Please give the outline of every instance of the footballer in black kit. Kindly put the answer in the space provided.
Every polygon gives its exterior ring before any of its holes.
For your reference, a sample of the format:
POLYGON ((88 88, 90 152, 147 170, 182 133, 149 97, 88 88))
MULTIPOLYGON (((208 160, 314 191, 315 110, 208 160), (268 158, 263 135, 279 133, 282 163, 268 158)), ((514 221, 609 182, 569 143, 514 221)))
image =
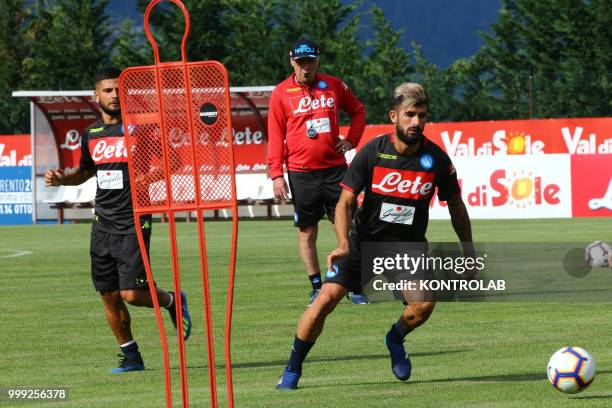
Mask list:
MULTIPOLYGON (((153 299, 149 291, 145 269, 136 233, 128 168, 128 159, 120 111, 118 80, 121 71, 115 68, 104 68, 96 74, 94 95, 99 105, 102 119, 87 128, 81 140, 81 158, 78 166, 67 171, 59 168, 45 172, 45 182, 46 186, 78 185, 96 175, 97 185, 90 243, 91 275, 95 289, 100 293, 108 323, 116 338, 121 350, 119 366, 112 369, 110 373, 120 373, 144 370, 144 363, 137 344, 133 338, 130 325, 131 319, 126 303, 136 306, 153 307, 153 299)), ((175 294, 155 287, 158 303, 168 310, 175 328, 177 315, 175 304, 175 294)), ((183 336, 185 340, 190 336, 192 323, 187 307, 187 298, 182 290, 180 295, 183 318, 183 336)), ((151 215, 141 217, 141 226, 148 253, 151 230, 151 215)))
POLYGON ((395 135, 387 134, 376 138, 367 143, 356 155, 341 184, 344 189, 356 194, 364 190, 364 199, 361 207, 356 210, 349 234, 349 254, 336 260, 332 266, 332 272, 327 274, 326 282, 335 282, 351 290, 361 286, 361 242, 424 242, 429 218, 429 206, 436 190, 440 201, 446 201, 461 193, 455 169, 448 155, 438 146, 423 135, 416 151, 408 156, 398 154, 394 146, 395 135))
MULTIPOLYGON (((146 288, 148 283, 136 236, 127 160, 127 151, 125 147, 123 125, 120 123, 105 125, 101 120, 86 128, 81 141, 81 149, 80 168, 94 172, 97 179, 97 186, 91 238, 92 280, 97 291, 123 290, 137 288, 146 288)), ((141 216, 143 235, 148 252, 151 233, 151 215, 141 216)))
MULTIPOLYGON (((347 292, 361 286, 361 242, 425 242, 430 202, 437 188, 438 199, 447 203, 453 227, 464 249, 464 255, 473 255, 471 223, 461 196, 456 172, 447 154, 423 134, 428 115, 428 96, 420 84, 404 83, 395 88, 389 118, 396 128, 393 134, 380 136, 366 144, 355 156, 341 184, 343 191, 336 207, 334 227, 338 243, 327 259, 326 281, 312 306, 303 313, 298 323, 288 362, 276 386, 280 390, 295 390, 302 375, 302 364, 323 329, 326 318, 347 292), (363 190, 365 194, 362 206, 352 215, 356 196, 363 190)), ((432 292, 418 291, 402 292, 406 305, 399 319, 391 327, 384 338, 391 362, 391 371, 398 380, 405 381, 411 376, 412 365, 403 345, 406 336, 425 322, 434 310, 435 304, 432 292)))

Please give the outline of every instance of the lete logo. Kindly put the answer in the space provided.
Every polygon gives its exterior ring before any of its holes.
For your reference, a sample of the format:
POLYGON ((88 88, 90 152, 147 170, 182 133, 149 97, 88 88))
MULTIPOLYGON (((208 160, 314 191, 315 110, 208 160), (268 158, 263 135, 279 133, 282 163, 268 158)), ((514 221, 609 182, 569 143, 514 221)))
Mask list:
POLYGON ((335 99, 330 95, 334 95, 330 93, 327 94, 323 93, 317 98, 311 98, 310 96, 306 96, 299 98, 291 98, 290 101, 293 111, 294 115, 299 115, 308 113, 320 110, 321 111, 333 110, 335 103, 335 99), (293 106, 297 100, 297 107, 293 106))
POLYGON ((104 138, 89 140, 89 146, 92 158, 96 164, 119 162, 127 162, 127 150, 124 144, 124 139, 121 137, 108 137, 104 138))
POLYGON ((60 145, 61 150, 62 149, 71 150, 77 150, 80 146, 81 141, 81 137, 78 131, 73 129, 70 129, 66 134, 66 138, 64 143, 60 145))
POLYGON ((374 170, 372 182, 372 191, 382 195, 418 200, 428 198, 433 191, 434 185, 434 173, 428 172, 418 172, 394 169, 376 166, 374 170))

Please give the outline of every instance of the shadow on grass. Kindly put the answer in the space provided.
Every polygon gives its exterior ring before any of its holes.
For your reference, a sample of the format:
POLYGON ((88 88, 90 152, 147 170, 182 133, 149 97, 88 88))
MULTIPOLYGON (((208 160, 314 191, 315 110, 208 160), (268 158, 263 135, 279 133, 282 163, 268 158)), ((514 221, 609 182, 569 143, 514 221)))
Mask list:
MULTIPOLYGON (((326 357, 308 358, 304 364, 344 361, 374 360, 383 359, 389 359, 389 353, 380 353, 378 354, 360 355, 344 356, 326 357)), ((267 361, 244 363, 233 363, 231 368, 236 369, 260 368, 267 367, 276 367, 281 368, 285 366, 288 360, 274 360, 272 361, 267 361)), ((471 349, 462 348, 464 349, 447 350, 428 352, 418 352, 410 353, 410 357, 421 357, 460 353, 474 351, 471 349)), ((208 365, 188 365, 187 369, 203 369, 208 368, 208 365)), ((222 364, 215 364, 216 369, 224 369, 226 365, 222 364)), ((160 370, 159 368, 150 368, 146 371, 160 370)), ((179 370, 178 366, 170 368, 172 370, 179 370)))
MULTIPOLYGON (((380 354, 359 355, 326 357, 308 358, 305 363, 305 364, 341 361, 375 360, 380 359, 389 359, 389 353, 378 353, 380 354)), ((273 361, 268 361, 245 363, 236 363, 231 366, 235 369, 270 367, 283 367, 287 362, 287 360, 277 360, 273 361)), ((458 353, 472 351, 471 349, 459 349, 455 350, 448 350, 428 352, 420 352, 410 353, 411 357, 431 356, 458 353)))
POLYGON ((585 395, 573 397, 571 399, 581 400, 586 399, 612 399, 612 394, 607 394, 603 395, 585 395))
MULTIPOLYGON (((534 381, 547 381, 547 377, 545 373, 519 373, 517 374, 503 374, 484 376, 475 376, 451 378, 439 378, 426 380, 408 381, 405 384, 447 383, 469 381, 480 382, 511 382, 534 381)), ((379 382, 361 382, 353 383, 327 384, 307 386, 300 388, 319 388, 353 386, 394 384, 403 384, 399 381, 381 381, 379 382)), ((607 394, 605 395, 600 395, 573 397, 576 399, 607 399, 612 398, 612 395, 607 394)), ((612 373, 612 370, 597 371, 599 375, 612 373)))

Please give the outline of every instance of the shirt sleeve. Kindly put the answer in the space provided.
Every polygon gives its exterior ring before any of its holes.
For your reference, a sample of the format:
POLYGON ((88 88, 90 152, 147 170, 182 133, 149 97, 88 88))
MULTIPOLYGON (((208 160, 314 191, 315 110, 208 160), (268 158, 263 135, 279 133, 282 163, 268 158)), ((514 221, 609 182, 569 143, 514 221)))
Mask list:
POLYGON ((272 179, 283 176, 283 166, 286 154, 285 138, 287 126, 287 118, 284 110, 282 98, 279 92, 272 92, 269 104, 268 119, 268 165, 270 178, 272 179))
POLYGON ((360 100, 355 96, 344 82, 340 81, 340 89, 339 93, 341 94, 342 109, 350 115, 351 119, 350 127, 346 138, 355 146, 358 145, 364 131, 366 124, 366 114, 364 106, 360 100))
POLYGON ((436 183, 438 188, 437 194, 440 201, 447 201, 456 195, 460 193, 461 189, 458 182, 456 170, 449 157, 446 153, 443 153, 441 160, 441 164, 438 170, 437 178, 438 178, 436 183))
POLYGON ((360 193, 366 185, 371 175, 371 164, 373 161, 371 157, 373 151, 372 147, 375 143, 370 143, 363 147, 356 155, 352 161, 341 183, 343 188, 356 194, 360 193))
POLYGON ((95 166, 89 148, 89 132, 90 131, 86 130, 83 135, 81 139, 81 156, 79 162, 79 167, 83 170, 93 170, 95 166))

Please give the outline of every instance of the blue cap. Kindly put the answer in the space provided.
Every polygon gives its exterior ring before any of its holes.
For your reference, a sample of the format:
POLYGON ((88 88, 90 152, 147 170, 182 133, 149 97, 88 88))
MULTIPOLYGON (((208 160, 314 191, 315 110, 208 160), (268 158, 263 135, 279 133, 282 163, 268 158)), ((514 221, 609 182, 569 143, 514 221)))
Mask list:
POLYGON ((290 57, 295 60, 302 58, 318 58, 320 53, 318 46, 314 42, 307 39, 300 39, 294 43, 290 51, 290 57))

